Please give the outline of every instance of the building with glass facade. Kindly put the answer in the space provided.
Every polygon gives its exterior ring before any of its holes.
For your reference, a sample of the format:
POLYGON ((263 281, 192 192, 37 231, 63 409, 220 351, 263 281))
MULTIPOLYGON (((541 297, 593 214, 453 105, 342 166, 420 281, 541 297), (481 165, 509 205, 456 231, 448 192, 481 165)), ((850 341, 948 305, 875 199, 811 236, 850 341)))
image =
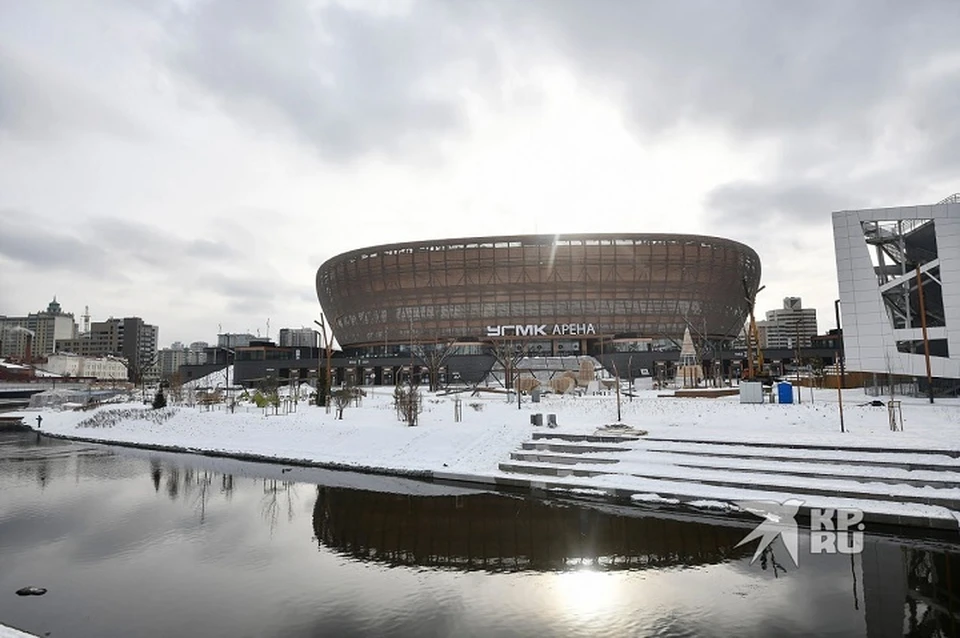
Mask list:
POLYGON ((741 243, 716 237, 668 234, 581 234, 573 235, 524 235, 436 240, 384 245, 355 250, 333 257, 320 266, 316 278, 317 293, 328 324, 345 353, 364 357, 396 354, 412 344, 518 342, 530 352, 543 355, 594 354, 621 349, 654 350, 668 343, 678 345, 686 328, 715 342, 729 342, 739 334, 760 280, 760 261, 755 251, 741 243))

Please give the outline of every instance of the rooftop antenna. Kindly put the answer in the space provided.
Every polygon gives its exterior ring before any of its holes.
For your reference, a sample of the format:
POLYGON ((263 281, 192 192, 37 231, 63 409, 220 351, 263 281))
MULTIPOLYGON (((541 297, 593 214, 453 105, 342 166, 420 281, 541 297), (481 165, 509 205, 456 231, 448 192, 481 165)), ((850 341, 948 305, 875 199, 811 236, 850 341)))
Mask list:
POLYGON ((268 341, 270 337, 270 320, 271 319, 267 318, 266 323, 266 335, 265 337, 268 341))

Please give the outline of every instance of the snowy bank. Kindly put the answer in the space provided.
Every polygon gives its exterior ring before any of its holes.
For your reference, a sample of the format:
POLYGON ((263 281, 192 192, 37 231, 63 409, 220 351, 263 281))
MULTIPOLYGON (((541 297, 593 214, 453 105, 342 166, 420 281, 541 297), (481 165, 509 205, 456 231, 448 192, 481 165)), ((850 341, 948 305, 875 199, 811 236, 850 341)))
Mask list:
MULTIPOLYGON (((618 423, 615 396, 544 396, 538 404, 525 397, 520 405, 502 395, 460 396, 461 421, 455 421, 455 397, 426 394, 419 426, 409 427, 397 419, 391 388, 366 388, 367 396, 336 420, 336 412, 301 402, 294 413, 274 415, 245 403, 232 413, 219 409, 168 407, 156 412, 141 404, 103 407, 90 411, 42 411, 44 433, 94 441, 233 456, 241 458, 470 481, 488 485, 525 485, 567 490, 572 494, 608 494, 641 504, 682 502, 801 498, 811 502, 860 507, 880 513, 953 521, 960 499, 960 400, 943 400, 931 405, 921 399, 902 399, 903 431, 890 431, 887 408, 872 406, 861 390, 844 391, 845 432, 841 434, 836 391, 805 392, 801 405, 741 405, 737 397, 703 398, 662 398, 651 392, 620 400, 620 423, 649 432, 646 436, 613 444, 567 443, 557 438, 593 435, 603 426, 618 423), (533 413, 556 414, 556 429, 530 426, 533 413)), ((37 412, 23 412, 26 422, 32 425, 37 412)))

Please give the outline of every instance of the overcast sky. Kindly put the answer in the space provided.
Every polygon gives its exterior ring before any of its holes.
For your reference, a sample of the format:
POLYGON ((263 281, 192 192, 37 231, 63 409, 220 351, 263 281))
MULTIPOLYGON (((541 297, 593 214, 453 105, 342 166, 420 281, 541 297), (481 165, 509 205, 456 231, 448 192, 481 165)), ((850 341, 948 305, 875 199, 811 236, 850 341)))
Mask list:
POLYGON ((837 209, 937 202, 960 188, 960 1, 722 2, 562 0, 431 1, 185 0, 0 0, 0 314, 23 314, 44 308, 53 296, 79 317, 87 304, 94 320, 135 315, 160 326, 160 342, 214 340, 218 330, 255 333, 311 324, 319 315, 313 277, 322 261, 345 250, 394 241, 509 233, 682 232, 718 235, 749 244, 761 255, 765 288, 757 300, 758 311, 779 307, 786 295, 818 308, 821 332, 832 326, 837 286, 829 213, 837 209))

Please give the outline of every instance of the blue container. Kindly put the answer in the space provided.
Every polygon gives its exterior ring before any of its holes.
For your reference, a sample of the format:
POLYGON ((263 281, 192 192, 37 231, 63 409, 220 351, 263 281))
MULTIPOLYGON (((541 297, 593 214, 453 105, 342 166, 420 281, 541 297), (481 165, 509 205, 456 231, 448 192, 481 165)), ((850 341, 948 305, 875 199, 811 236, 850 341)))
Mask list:
POLYGON ((778 396, 778 402, 782 404, 793 404, 793 388, 792 384, 785 382, 781 382, 777 384, 778 396))

